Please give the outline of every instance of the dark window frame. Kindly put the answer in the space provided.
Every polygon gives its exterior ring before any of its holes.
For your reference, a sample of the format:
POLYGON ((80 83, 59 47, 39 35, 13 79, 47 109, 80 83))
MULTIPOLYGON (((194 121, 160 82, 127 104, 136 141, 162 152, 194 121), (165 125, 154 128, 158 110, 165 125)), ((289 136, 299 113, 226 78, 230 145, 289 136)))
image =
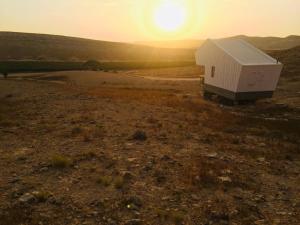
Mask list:
POLYGON ((214 66, 212 66, 211 69, 211 77, 214 78, 215 76, 216 67, 214 66))

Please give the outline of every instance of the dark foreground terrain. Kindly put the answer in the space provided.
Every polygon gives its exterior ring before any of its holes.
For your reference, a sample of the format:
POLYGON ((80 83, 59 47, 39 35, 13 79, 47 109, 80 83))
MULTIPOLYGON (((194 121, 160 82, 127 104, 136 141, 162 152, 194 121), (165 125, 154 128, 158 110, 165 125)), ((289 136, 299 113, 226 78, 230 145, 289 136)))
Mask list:
POLYGON ((68 72, 15 75, 0 81, 0 225, 40 225, 139 224, 244 224, 285 224, 298 225, 300 218, 300 81, 297 77, 283 77, 274 99, 261 101, 254 105, 230 107, 223 106, 216 102, 206 102, 201 98, 199 80, 172 80, 170 73, 180 77, 197 77, 197 69, 187 68, 106 73, 102 72, 68 72), (167 80, 155 80, 155 77, 167 77, 167 80))

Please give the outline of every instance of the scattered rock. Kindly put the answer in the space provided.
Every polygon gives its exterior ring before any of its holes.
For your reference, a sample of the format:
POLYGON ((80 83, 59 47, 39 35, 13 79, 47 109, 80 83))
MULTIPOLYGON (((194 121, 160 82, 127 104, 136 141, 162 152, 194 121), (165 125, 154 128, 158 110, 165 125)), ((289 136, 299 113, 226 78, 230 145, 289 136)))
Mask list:
POLYGON ((163 199, 161 200, 166 201, 168 201, 172 198, 169 196, 165 196, 161 198, 163 199))
POLYGON ((209 158, 215 158, 219 155, 215 152, 212 152, 205 155, 209 158))
POLYGON ((31 203, 35 201, 35 196, 33 194, 29 193, 27 193, 23 194, 19 199, 19 202, 22 203, 31 203))
POLYGON ((264 143, 259 143, 259 146, 261 147, 265 147, 268 146, 264 143))
POLYGON ((191 199, 198 201, 201 199, 200 197, 195 194, 192 194, 191 197, 191 199))
POLYGON ((40 172, 45 172, 49 170, 49 167, 45 166, 46 167, 42 167, 40 170, 40 172))
POLYGON ((141 225, 142 224, 142 220, 138 219, 132 219, 127 221, 126 221, 125 225, 141 225))
POLYGON ((255 196, 253 200, 257 202, 264 202, 265 200, 265 199, 264 195, 261 195, 259 194, 255 196))
POLYGON ((133 162, 137 160, 137 158, 128 158, 127 161, 129 162, 133 162))
POLYGON ((223 176, 217 178, 222 182, 227 183, 231 183, 232 181, 232 179, 230 177, 226 176, 223 177, 223 176))
POLYGON ((48 202, 54 205, 62 205, 63 201, 62 199, 54 197, 55 196, 51 196, 50 198, 49 196, 48 202))
POLYGON ((222 174, 225 174, 223 175, 228 174, 226 175, 231 174, 232 174, 232 171, 229 169, 224 169, 223 171, 222 169, 222 174))
POLYGON ((265 158, 263 157, 259 157, 257 160, 260 162, 265 162, 265 158))

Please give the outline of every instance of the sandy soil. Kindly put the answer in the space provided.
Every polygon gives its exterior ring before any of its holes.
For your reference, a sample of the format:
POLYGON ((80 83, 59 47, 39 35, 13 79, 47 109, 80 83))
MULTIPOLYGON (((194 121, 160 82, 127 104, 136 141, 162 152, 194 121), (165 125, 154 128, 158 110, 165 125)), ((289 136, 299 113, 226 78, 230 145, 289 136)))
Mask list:
MULTIPOLYGON (((33 225, 92 224, 234 224, 300 224, 300 118, 298 81, 282 80, 274 99, 260 101, 253 105, 227 107, 215 102, 205 102, 201 96, 200 82, 194 80, 188 81, 152 80, 143 77, 155 77, 154 72, 145 70, 113 73, 93 72, 67 72, 32 74, 18 74, 0 82, 0 225, 29 224, 33 225)), ((176 77, 192 77, 181 71, 176 77)), ((155 74, 165 74, 166 70, 160 71, 156 70, 155 74)), ((173 77, 167 73, 166 78, 173 77)))

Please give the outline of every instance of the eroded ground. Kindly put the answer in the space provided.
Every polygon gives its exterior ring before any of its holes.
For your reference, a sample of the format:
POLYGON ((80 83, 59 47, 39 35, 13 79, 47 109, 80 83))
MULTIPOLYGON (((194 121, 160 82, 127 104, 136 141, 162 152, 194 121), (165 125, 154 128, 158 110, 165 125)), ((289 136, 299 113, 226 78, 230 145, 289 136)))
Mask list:
MULTIPOLYGON (((260 101, 255 105, 226 107, 214 102, 207 102, 201 99, 199 81, 159 81, 139 77, 137 70, 124 73, 82 72, 67 72, 39 74, 19 75, 0 81, 0 225, 29 224, 58 224, 232 224, 300 224, 300 135, 299 86, 283 79, 274 100, 260 101)), ((140 71, 141 76, 163 76, 164 71, 140 71)), ((181 77, 196 77, 193 69, 189 74, 181 77)))

